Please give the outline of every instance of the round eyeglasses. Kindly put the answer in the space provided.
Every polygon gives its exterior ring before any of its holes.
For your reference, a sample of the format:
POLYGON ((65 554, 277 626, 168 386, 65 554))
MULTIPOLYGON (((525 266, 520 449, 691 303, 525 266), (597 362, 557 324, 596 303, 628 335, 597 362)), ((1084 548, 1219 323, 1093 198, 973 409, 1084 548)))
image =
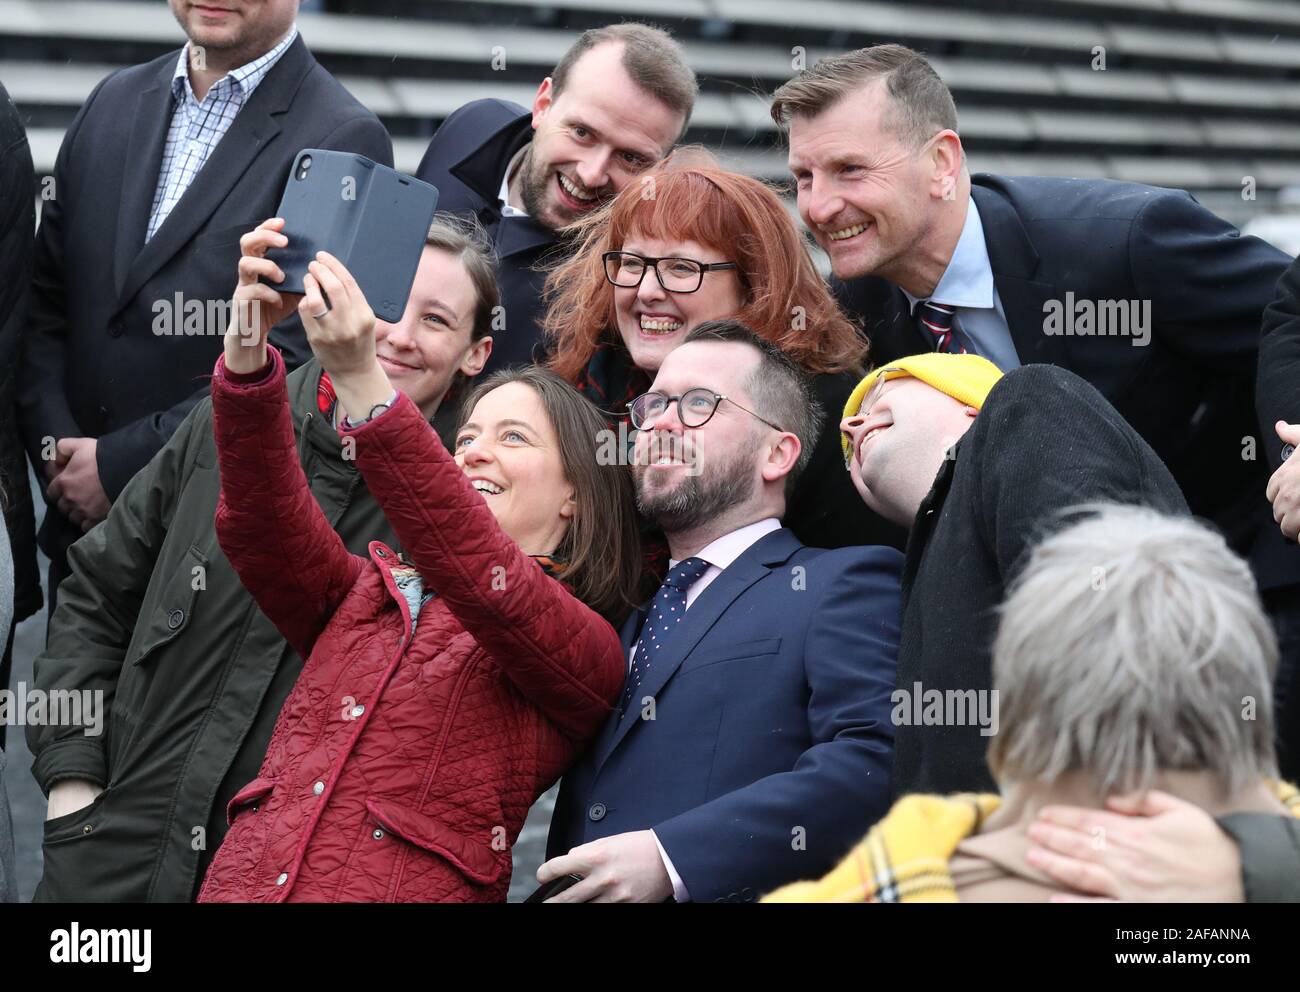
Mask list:
POLYGON ((775 430, 784 433, 783 429, 734 400, 703 387, 696 387, 674 397, 658 392, 648 392, 635 397, 627 407, 632 426, 638 430, 645 430, 654 421, 664 414, 671 403, 677 403, 678 420, 686 428, 696 428, 704 426, 713 416, 721 402, 726 400, 775 430))
POLYGON ((638 288, 648 269, 653 269, 661 287, 668 292, 686 294, 697 292, 702 284, 705 271, 737 269, 737 263, 731 262, 705 263, 682 257, 649 257, 626 251, 609 251, 602 254, 606 278, 612 284, 621 288, 638 288))

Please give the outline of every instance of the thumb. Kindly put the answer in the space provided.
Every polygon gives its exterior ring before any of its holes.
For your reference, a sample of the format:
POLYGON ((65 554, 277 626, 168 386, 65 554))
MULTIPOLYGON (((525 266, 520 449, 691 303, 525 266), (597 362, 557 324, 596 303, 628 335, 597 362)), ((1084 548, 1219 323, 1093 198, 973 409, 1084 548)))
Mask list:
POLYGON ((1284 421, 1279 420, 1275 425, 1275 430, 1279 438, 1286 443, 1296 445, 1300 445, 1300 424, 1289 424, 1284 421))
POLYGON ((69 458, 80 448, 79 439, 69 438, 65 438, 57 441, 56 446, 56 453, 62 461, 69 458))

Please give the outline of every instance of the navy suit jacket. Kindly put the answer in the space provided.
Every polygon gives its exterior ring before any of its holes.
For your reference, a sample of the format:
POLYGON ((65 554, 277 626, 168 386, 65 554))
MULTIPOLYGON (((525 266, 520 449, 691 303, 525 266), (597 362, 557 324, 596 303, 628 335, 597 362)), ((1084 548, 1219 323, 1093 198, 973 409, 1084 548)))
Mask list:
MULTIPOLYGON (((681 625, 644 676, 638 696, 622 719, 615 713, 583 759, 565 776, 551 825, 548 858, 600 837, 653 828, 694 901, 750 901, 790 881, 819 876, 832 867, 889 807, 893 733, 890 718, 899 636, 901 553, 886 547, 852 547, 829 551, 806 548, 784 527, 761 538, 717 577, 692 604, 681 625), (653 696, 653 710, 640 702, 653 696)), ((631 616, 622 632, 624 648, 632 648, 645 610, 631 616)))
MULTIPOLYGON (((228 302, 238 278, 239 238, 276 212, 293 158, 308 147, 354 152, 391 166, 391 141, 381 122, 316 61, 299 35, 269 71, 153 238, 144 243, 174 103, 171 86, 179 51, 109 75, 91 93, 67 131, 55 165, 54 197, 44 202, 35 249, 33 291, 19 389, 22 428, 28 454, 43 481, 44 437, 96 437, 99 478, 111 501, 166 442, 192 408, 209 393, 208 378, 223 345, 223 323, 212 324, 210 301, 228 302), (158 319, 177 299, 202 306, 205 326, 183 329, 177 312, 170 330, 158 319)), ((294 368, 311 355, 296 312, 271 330, 270 339, 294 368)), ((42 549, 58 558, 82 532, 51 504, 41 527, 42 549)))
MULTIPOLYGON (((1219 524, 1239 553, 1248 554, 1261 585, 1267 588, 1300 582, 1300 552, 1280 538, 1263 497, 1268 472, 1266 453, 1280 445, 1271 430, 1261 439, 1255 415, 1255 379, 1262 313, 1289 258, 1259 238, 1244 236, 1184 191, 1123 182, 977 174, 970 190, 980 214, 996 286, 1020 363, 1050 363, 1072 371, 1095 387, 1156 451, 1179 483, 1193 512, 1219 524), (1135 347, 1133 337, 1052 335, 1045 332, 1045 302, 1065 299, 1067 291, 1077 300, 1150 301, 1150 343, 1135 347), (1255 457, 1246 439, 1255 439, 1255 457)), ((864 318, 875 365, 932 349, 932 341, 917 328, 901 290, 877 278, 833 284, 846 309, 864 318)))
POLYGON ((518 104, 498 99, 482 99, 468 103, 449 115, 434 135, 415 175, 440 189, 438 209, 477 220, 487 232, 498 259, 497 272, 505 318, 505 328, 493 331, 493 351, 484 373, 509 365, 530 364, 541 355, 534 350, 541 340, 541 325, 545 312, 541 297, 545 274, 542 267, 558 243, 557 234, 529 217, 502 217, 498 192, 513 155, 532 140, 531 112, 518 104))

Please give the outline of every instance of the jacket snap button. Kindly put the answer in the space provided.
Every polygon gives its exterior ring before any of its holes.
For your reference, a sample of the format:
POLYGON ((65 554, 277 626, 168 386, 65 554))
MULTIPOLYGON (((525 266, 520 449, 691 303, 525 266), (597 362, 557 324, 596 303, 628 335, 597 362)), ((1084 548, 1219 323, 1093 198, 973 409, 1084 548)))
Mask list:
POLYGON ((169 628, 174 630, 178 628, 183 624, 185 617, 184 610, 176 609, 171 612, 168 616, 168 624, 169 628))
POLYGON ((83 827, 83 834, 88 834, 92 832, 93 828, 92 824, 88 824, 83 827))
POLYGON ((351 711, 351 716, 355 718, 361 716, 365 711, 364 705, 358 704, 353 707, 351 711))
POLYGON ((602 803, 597 802, 590 807, 588 815, 590 820, 594 822, 602 820, 605 816, 607 812, 606 806, 602 803))
POLYGON ((314 794, 318 796, 322 794, 325 787, 323 781, 317 781, 312 788, 314 794))
POLYGON ((255 813, 258 812, 259 807, 255 804, 251 807, 251 811, 255 813))
POLYGON ((276 885, 281 886, 285 884, 288 878, 288 873, 281 873, 276 880, 276 885))
POLYGON ((384 835, 383 830, 378 828, 373 831, 372 835, 373 839, 378 840, 382 839, 384 835))
POLYGON ((376 555, 381 558, 387 558, 387 553, 382 549, 376 549, 376 555))

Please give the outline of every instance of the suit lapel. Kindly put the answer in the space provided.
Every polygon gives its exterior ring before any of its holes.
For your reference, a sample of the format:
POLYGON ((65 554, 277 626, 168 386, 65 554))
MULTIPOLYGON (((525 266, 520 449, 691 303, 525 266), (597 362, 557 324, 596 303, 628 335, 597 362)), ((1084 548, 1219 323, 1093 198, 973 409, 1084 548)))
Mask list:
POLYGON ((1044 302, 1058 296, 1057 287, 1035 280, 1039 259, 1012 204, 996 191, 973 182, 971 192, 979 212, 997 292, 1002 304, 1009 330, 1021 364, 1040 363, 1068 366, 1064 338, 1045 333, 1044 302))
MULTIPOLYGON (((783 528, 762 537, 717 577, 691 605, 679 627, 643 676, 640 690, 621 720, 616 715, 612 718, 613 730, 602 743, 597 762, 598 771, 635 724, 640 724, 640 699, 646 696, 657 697, 696 646, 737 598, 756 582, 770 573, 773 565, 786 561, 800 546, 792 532, 783 528)), ((629 651, 633 640, 624 640, 629 651)))
POLYGON ((173 58, 161 70, 152 84, 138 95, 126 157, 114 252, 114 281, 120 298, 132 261, 140 254, 152 208, 165 143, 173 111, 171 84, 176 62, 173 58))
MULTIPOLYGON (((289 109, 302 78, 315 63, 300 35, 269 72, 241 110, 187 190, 150 241, 134 257, 121 290, 120 303, 128 300, 165 264, 192 240, 261 152, 281 128, 278 117, 289 109)), ((158 170, 156 164, 149 182, 149 204, 144 207, 143 214, 147 221, 158 170)), ((170 120, 165 115, 161 125, 164 136, 170 120)))

